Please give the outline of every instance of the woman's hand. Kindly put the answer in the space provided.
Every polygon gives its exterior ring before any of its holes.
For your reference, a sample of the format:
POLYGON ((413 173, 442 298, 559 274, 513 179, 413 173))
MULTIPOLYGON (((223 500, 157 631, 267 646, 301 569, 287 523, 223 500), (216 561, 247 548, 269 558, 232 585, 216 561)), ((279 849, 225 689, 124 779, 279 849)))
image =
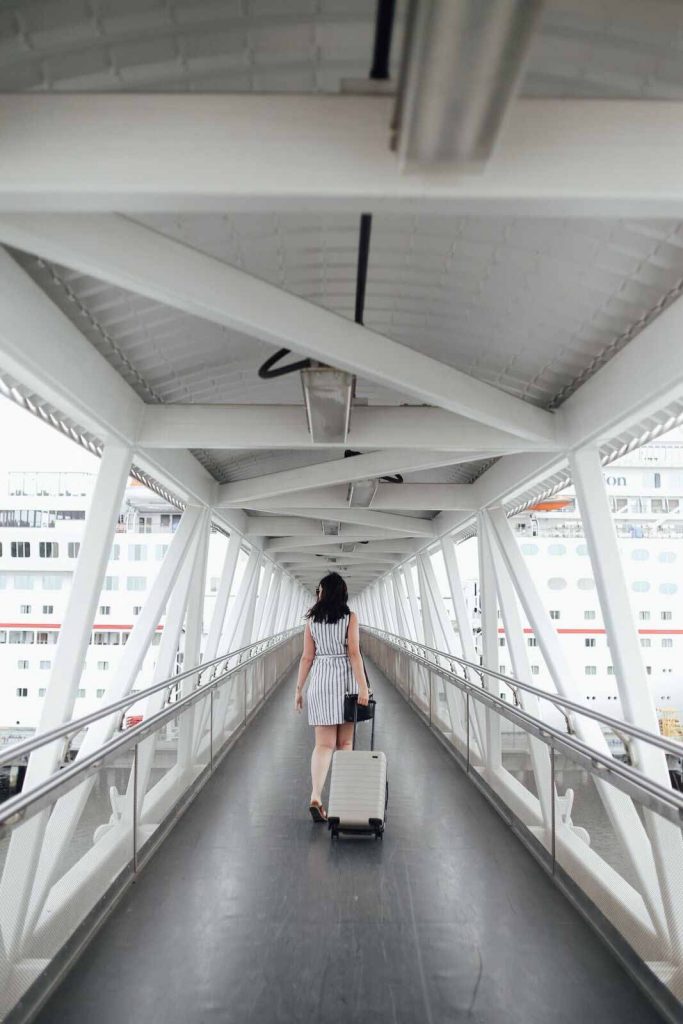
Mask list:
POLYGON ((369 690, 367 685, 366 685, 359 688, 358 699, 358 704, 363 706, 367 706, 369 701, 369 690))
POLYGON ((302 690, 297 686, 295 697, 295 711, 301 711, 303 707, 303 699, 302 690))

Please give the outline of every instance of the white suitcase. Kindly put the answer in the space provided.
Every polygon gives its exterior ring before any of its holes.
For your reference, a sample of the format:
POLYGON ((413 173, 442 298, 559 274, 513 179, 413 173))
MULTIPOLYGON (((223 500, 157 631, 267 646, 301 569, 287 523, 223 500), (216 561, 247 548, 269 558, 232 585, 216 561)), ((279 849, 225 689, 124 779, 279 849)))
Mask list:
POLYGON ((376 838, 381 838, 384 831, 388 798, 387 763, 385 753, 374 750, 374 723, 373 719, 371 750, 355 750, 355 722, 354 727, 354 748, 350 751, 335 751, 332 761, 330 789, 328 804, 328 820, 332 838, 338 837, 339 833, 374 834, 376 838))

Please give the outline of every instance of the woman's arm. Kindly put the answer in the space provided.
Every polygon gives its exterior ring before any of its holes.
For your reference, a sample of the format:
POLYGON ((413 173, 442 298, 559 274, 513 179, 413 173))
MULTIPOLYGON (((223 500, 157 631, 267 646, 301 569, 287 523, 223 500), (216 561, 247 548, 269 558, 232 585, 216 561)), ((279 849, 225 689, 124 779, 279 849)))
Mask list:
POLYGON ((302 693, 305 682, 312 666, 315 655, 315 643, 311 634, 309 622, 307 621, 304 634, 304 643, 302 656, 300 660, 298 676, 296 687, 295 702, 295 710, 301 710, 303 706, 303 698, 302 693))
POLYGON ((350 661, 354 676, 359 688, 359 692, 358 701, 359 705, 367 705, 369 698, 369 692, 359 645, 359 628, 358 619, 355 613, 351 613, 349 621, 347 644, 347 653, 350 661))

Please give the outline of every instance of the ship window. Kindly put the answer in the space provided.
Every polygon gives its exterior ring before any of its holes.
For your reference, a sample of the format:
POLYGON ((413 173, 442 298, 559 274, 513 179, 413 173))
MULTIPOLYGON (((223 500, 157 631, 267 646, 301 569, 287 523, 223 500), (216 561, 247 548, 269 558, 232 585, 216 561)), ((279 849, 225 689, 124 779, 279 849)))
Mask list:
POLYGON ((673 563, 676 559, 676 554, 671 551, 662 551, 658 557, 660 562, 667 563, 673 563))
POLYGON ((216 593, 218 589, 219 583, 219 577, 210 577, 210 593, 216 593))
POLYGON ((30 614, 31 612, 31 605, 21 605, 20 608, 20 613, 23 614, 30 614))
POLYGON ((0 630, 0 644, 4 644, 7 643, 7 631, 5 630, 0 630))
POLYGON ((649 559, 650 555, 649 551, 645 549, 636 549, 632 552, 631 557, 632 559, 638 561, 645 561, 649 559))
POLYGON ((40 698, 45 697, 46 693, 46 688, 39 688, 38 694, 40 698))
POLYGON ((97 698, 101 698, 104 697, 105 693, 105 689, 103 688, 99 688, 96 690, 96 694, 97 698))
POLYGON ((17 663, 17 668, 20 670, 27 670, 29 667, 29 661, 27 660, 18 660, 17 663))
POLYGON ((586 544, 581 543, 576 546, 576 555, 583 557, 588 557, 588 549, 586 544))
POLYGON ((566 546, 562 544, 553 543, 548 546, 548 554, 554 556, 560 556, 566 554, 566 546))
POLYGON ((41 660, 39 664, 40 669, 43 670, 48 670, 50 669, 52 664, 51 660, 41 660))
POLYGON ((132 561, 142 561, 147 559, 147 545, 139 544, 128 545, 128 558, 132 561))
POLYGON ((159 544, 155 546, 155 559, 158 561, 162 561, 164 558, 168 549, 169 545, 165 544, 159 544))
POLYGON ((86 692, 84 688, 79 688, 77 692, 77 697, 80 698, 84 698, 86 694, 86 692))
POLYGON ((538 645, 536 637, 528 637, 528 638, 527 642, 529 647, 537 647, 538 645))
POLYGON ((118 561, 120 558, 120 545, 114 544, 112 547, 110 559, 112 561, 118 561))
POLYGON ((499 640, 499 646, 501 647, 505 647, 506 643, 505 639, 504 637, 500 637, 499 640))
POLYGON ((596 647, 596 639, 593 637, 588 637, 590 638, 585 638, 584 643, 586 647, 596 647))
POLYGON ((640 610, 638 616, 640 621, 650 621, 650 611, 640 610))
POLYGON ((138 605, 134 606, 133 605, 132 613, 136 616, 140 614, 142 610, 142 606, 138 605))
POLYGON ((589 676, 595 676, 597 673, 597 667, 594 665, 585 665, 585 674, 589 676))
POLYGON ((537 544, 525 543, 520 546, 521 553, 528 555, 534 555, 538 554, 539 548, 537 544))
POLYGON ((550 610, 550 618, 554 620, 559 620, 560 618, 560 611, 558 610, 550 610))
POLYGON ((534 675, 538 675, 540 672, 540 667, 537 665, 532 665, 531 668, 531 673, 534 675))
POLYGON ((673 638, 662 638, 661 643, 661 648, 673 648, 673 638))
POLYGON ((47 604, 42 606, 42 613, 47 615, 52 614, 53 614, 54 610, 54 606, 50 604, 47 604))
POLYGON ((28 697, 28 689, 25 687, 16 687, 16 697, 28 697))
POLYGON ((672 618, 672 612, 670 611, 662 611, 661 614, 661 620, 666 621, 670 621, 672 618))
POLYGON ((39 554, 41 558, 54 558, 58 557, 59 551, 59 545, 55 542, 39 542, 39 554))
POLYGON ((145 577, 141 576, 128 576, 126 581, 127 591, 141 591, 146 589, 147 581, 145 577))
POLYGON ((640 593, 648 592, 651 587, 650 583, 646 581, 634 581, 632 584, 632 591, 640 593))
POLYGON ((99 615, 111 615, 111 606, 103 605, 99 605, 99 615))
POLYGON ((18 590, 33 590, 34 576, 27 574, 18 574, 20 573, 14 575, 14 588, 18 590))
POLYGON ((77 558, 80 550, 80 542, 69 542, 67 548, 67 553, 69 558, 77 558))
POLYGON ((93 634, 93 641, 95 645, 120 645, 120 633, 116 631, 95 631, 93 634))
POLYGON ((56 644, 58 637, 58 631, 54 630, 49 631, 38 631, 36 635, 36 643, 41 645, 52 644, 56 644))
POLYGON ((562 590, 566 588, 567 584, 566 578, 558 577, 553 577, 548 579, 547 584, 549 589, 556 590, 562 590))
POLYGON ((30 557, 30 542, 13 541, 11 544, 11 557, 21 558, 30 557))
POLYGON ((641 647, 648 648, 646 647, 651 647, 652 643, 651 638, 647 637, 645 637, 640 640, 641 647))
POLYGON ((595 589, 595 583, 593 578, 587 577, 585 578, 579 578, 577 581, 577 588, 585 591, 595 589))
POLYGON ((9 644, 34 644, 34 631, 30 630, 9 630, 9 644))
POLYGON ((57 574, 46 574, 42 576, 42 585, 44 590, 58 590, 62 589, 64 580, 63 577, 57 574))
POLYGON ((669 582, 660 584, 658 589, 660 593, 668 595, 673 594, 677 592, 678 588, 677 584, 669 582))
POLYGON ((161 641, 161 633, 157 632, 153 634, 151 642, 152 646, 158 646, 161 641))
POLYGON ((588 610, 584 610, 584 620, 596 620, 596 611, 591 609, 586 609, 588 610))
POLYGON ((103 590, 108 591, 117 591, 119 587, 119 581, 118 577, 112 576, 105 576, 103 583, 103 590))
POLYGON ((652 667, 650 666, 646 666, 646 673, 647 675, 651 675, 652 673, 652 667))
POLYGON ((610 675, 614 675, 614 666, 612 665, 608 665, 607 668, 607 674, 610 675))
POLYGON ((97 667, 99 671, 105 671, 109 669, 109 662, 107 661, 98 661, 97 663, 97 667))

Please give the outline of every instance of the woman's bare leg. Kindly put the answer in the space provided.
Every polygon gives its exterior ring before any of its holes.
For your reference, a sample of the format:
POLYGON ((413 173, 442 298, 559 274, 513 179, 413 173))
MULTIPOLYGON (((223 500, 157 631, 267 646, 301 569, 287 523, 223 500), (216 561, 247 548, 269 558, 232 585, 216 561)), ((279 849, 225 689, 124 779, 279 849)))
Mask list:
POLYGON ((337 739, 337 725, 315 726, 315 745, 311 759, 311 772, 312 782, 311 801, 321 802, 323 789, 329 769, 333 753, 336 747, 337 739))
POLYGON ((339 750, 351 750, 353 745, 353 722, 346 722, 337 725, 336 744, 336 748, 339 750))

